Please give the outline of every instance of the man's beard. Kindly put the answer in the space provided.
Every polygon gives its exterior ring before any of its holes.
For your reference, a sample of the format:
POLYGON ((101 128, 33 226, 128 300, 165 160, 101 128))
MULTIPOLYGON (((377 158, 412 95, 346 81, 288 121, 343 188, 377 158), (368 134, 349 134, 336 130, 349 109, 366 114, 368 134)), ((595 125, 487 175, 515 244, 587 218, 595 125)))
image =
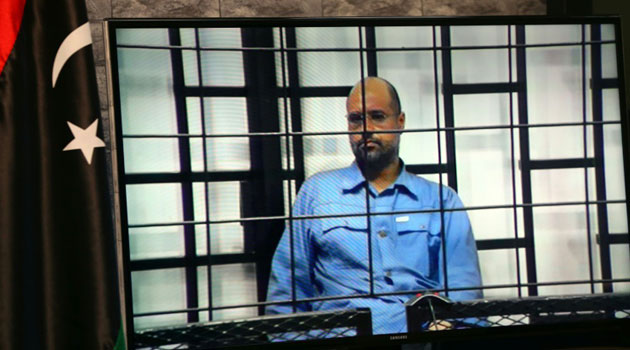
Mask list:
POLYGON ((376 146, 370 150, 365 145, 365 139, 362 139, 355 143, 351 141, 351 147, 357 162, 366 177, 371 177, 371 175, 377 175, 388 166, 394 162, 398 157, 398 144, 394 143, 389 145, 384 145, 380 140, 370 139, 370 142, 376 144, 376 146))

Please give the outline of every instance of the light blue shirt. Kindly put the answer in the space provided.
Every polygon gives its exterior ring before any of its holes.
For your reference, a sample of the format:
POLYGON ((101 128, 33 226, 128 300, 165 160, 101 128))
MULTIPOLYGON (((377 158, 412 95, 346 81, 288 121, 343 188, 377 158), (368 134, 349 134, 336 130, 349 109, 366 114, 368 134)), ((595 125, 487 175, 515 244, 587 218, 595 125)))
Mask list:
MULTIPOLYGON (((268 292, 268 301, 292 300, 291 243, 292 237, 296 299, 369 294, 370 288, 365 180, 357 165, 353 163, 350 167, 319 173, 304 181, 294 204, 292 234, 288 226, 274 254, 268 292), (303 216, 362 214, 358 216, 315 219, 298 219, 303 216)), ((374 293, 381 293, 444 288, 443 251, 440 230, 444 227, 448 288, 482 286, 476 247, 469 220, 465 211, 447 211, 442 215, 437 211, 430 213, 399 213, 392 215, 372 215, 370 219, 374 293)), ((370 185, 370 214, 440 209, 438 184, 419 177, 406 171, 404 167, 394 184, 379 193, 370 185)), ((374 334, 407 332, 404 304, 414 294, 372 297, 298 303, 297 311, 319 311, 366 307, 371 308, 374 334)), ((442 186, 442 201, 444 209, 463 208, 462 202, 452 189, 442 186)), ((451 291, 447 296, 454 300, 482 298, 481 290, 451 291)), ((292 313, 292 305, 269 305, 266 310, 267 314, 292 313)))

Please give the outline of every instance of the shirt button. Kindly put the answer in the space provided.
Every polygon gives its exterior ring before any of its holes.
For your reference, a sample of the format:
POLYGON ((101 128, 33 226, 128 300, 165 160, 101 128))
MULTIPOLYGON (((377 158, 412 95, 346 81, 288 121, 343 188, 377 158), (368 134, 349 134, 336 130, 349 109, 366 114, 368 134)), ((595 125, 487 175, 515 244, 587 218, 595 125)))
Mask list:
POLYGON ((385 274, 386 277, 391 277, 391 271, 386 271, 385 274))
POLYGON ((388 237, 387 236, 387 232, 383 230, 382 230, 378 232, 378 235, 382 238, 388 237))

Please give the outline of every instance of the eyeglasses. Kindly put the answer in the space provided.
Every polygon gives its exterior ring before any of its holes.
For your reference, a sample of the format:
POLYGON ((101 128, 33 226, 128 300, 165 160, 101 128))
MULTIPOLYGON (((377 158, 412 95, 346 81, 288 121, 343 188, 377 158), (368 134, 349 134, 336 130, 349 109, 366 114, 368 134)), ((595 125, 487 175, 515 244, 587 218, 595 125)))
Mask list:
MULTIPOLYGON (((386 115, 387 114, 380 112, 377 111, 373 112, 369 112, 367 115, 372 124, 381 125, 385 123, 390 116, 386 115)), ((350 126, 354 128, 361 126, 365 118, 363 114, 359 113, 351 113, 347 115, 347 119, 350 126)))

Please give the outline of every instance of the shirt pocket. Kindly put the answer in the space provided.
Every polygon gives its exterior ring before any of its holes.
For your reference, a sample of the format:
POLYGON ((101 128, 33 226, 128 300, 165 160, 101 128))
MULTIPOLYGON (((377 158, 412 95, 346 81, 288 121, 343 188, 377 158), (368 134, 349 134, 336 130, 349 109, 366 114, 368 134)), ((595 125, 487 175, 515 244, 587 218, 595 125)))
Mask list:
POLYGON ((440 217, 439 213, 416 213, 414 214, 398 215, 395 219, 396 228, 399 235, 397 245, 400 252, 408 256, 408 262, 414 266, 411 267, 421 272, 427 277, 436 281, 438 277, 439 259, 441 252, 440 217))
POLYGON ((318 236, 317 241, 319 248, 319 256, 324 264, 332 264, 340 268, 346 269, 348 268, 361 269, 367 266, 367 242, 368 238, 367 231, 367 219, 364 217, 342 217, 340 218, 331 218, 322 220, 321 225, 321 230, 318 236))

